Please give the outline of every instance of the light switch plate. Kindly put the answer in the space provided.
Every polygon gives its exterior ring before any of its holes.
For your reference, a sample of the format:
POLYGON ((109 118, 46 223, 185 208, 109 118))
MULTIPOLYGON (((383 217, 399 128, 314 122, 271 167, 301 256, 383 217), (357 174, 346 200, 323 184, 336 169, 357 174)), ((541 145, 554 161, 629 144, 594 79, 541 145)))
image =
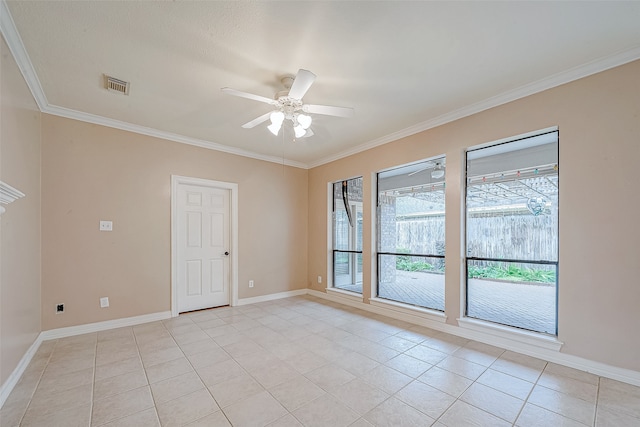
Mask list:
POLYGON ((100 221, 100 231, 111 231, 113 230, 113 226, 112 221, 100 221))

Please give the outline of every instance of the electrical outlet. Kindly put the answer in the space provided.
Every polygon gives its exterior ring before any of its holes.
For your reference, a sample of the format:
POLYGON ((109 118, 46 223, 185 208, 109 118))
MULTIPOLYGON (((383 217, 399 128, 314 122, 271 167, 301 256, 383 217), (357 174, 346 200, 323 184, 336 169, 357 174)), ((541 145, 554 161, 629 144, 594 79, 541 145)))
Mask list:
POLYGON ((249 280, 249 288, 253 288, 254 286, 254 282, 253 280, 249 280))
POLYGON ((113 229, 113 225, 112 221, 100 221, 99 231, 112 231, 113 229))
POLYGON ((318 275, 317 278, 317 283, 321 284, 322 282, 322 276, 318 275))
POLYGON ((100 299, 100 307, 103 308, 109 307, 109 298, 107 297, 103 297, 101 298, 100 299))
POLYGON ((57 304, 56 307, 56 314, 60 314, 64 312, 64 304, 57 304))

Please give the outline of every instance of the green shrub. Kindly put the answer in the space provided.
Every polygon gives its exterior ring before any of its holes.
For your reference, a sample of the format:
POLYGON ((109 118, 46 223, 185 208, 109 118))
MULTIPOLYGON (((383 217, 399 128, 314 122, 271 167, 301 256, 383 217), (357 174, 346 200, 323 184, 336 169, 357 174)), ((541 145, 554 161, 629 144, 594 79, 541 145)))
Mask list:
MULTIPOLYGON (((415 272, 416 271, 440 271, 430 263, 423 261, 414 261, 410 255, 396 255, 396 269, 398 270, 415 272)), ((397 253, 407 253, 410 252, 406 249, 397 249, 397 253)))
POLYGON ((396 261, 396 269, 406 271, 433 271, 434 267, 429 263, 421 261, 412 261, 405 259, 399 259, 402 258, 409 258, 407 257, 398 257, 396 261))
POLYGON ((529 282, 546 283, 556 283, 556 276, 554 271, 519 267, 514 265, 509 265, 505 268, 500 266, 484 266, 468 265, 468 277, 471 278, 498 279, 503 280, 529 282))

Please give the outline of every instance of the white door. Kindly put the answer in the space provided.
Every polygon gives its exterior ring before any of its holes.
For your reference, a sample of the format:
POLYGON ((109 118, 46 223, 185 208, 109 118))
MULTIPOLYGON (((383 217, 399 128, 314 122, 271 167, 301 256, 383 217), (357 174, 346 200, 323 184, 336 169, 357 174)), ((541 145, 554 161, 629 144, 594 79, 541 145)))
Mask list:
POLYGON ((230 190, 189 184, 177 184, 177 300, 178 312, 183 312, 220 306, 229 304, 229 270, 230 248, 229 244, 230 190))

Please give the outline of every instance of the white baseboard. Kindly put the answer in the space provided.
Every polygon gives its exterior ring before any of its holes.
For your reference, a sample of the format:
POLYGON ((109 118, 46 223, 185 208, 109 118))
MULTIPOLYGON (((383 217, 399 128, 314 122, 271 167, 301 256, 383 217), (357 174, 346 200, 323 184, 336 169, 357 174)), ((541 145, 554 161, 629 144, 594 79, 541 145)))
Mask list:
POLYGON ((87 324, 49 330, 41 332, 42 340, 46 340, 55 339, 112 329, 136 325, 171 318, 171 311, 160 312, 137 316, 87 324))
MULTIPOLYGON (((252 304, 306 294, 410 323, 496 346, 552 362, 637 386, 640 386, 640 372, 610 365, 527 343, 507 339, 498 336, 444 323, 438 319, 434 320, 395 309, 356 301, 348 295, 344 296, 338 293, 326 293, 310 289, 302 289, 237 300, 238 306, 252 304)), ((43 341, 141 324, 171 318, 171 311, 156 313, 50 330, 41 332, 27 351, 7 380, 0 388, 0 409, 4 404, 7 398, 19 380, 43 341)))
POLYGON ((43 340, 40 333, 29 348, 25 353, 14 370, 0 388, 0 410, 6 401, 6 400, 28 366, 43 340))
POLYGON ((95 332, 122 327, 131 326, 171 318, 171 311, 161 312, 94 323, 69 327, 55 329, 41 332, 24 355, 10 376, 0 388, 0 409, 2 407, 27 367, 43 341, 48 340, 61 338, 95 332))
POLYGON ((439 330, 437 325, 442 324, 446 318, 443 314, 442 317, 430 314, 426 316, 411 313, 406 310, 401 309, 392 305, 385 306, 373 302, 370 304, 363 303, 360 297, 356 299, 351 295, 340 292, 332 291, 325 293, 309 289, 308 294, 342 304, 374 313, 383 315, 394 319, 408 322, 417 325, 439 330))
POLYGON ((362 302, 357 302, 352 298, 347 298, 337 293, 326 293, 314 290, 308 288, 308 294, 317 297, 399 320, 469 339, 481 342, 548 361, 633 385, 640 386, 640 372, 610 365, 561 352, 549 346, 538 345, 533 341, 528 340, 519 341, 492 334, 428 319, 418 315, 414 315, 388 308, 382 307, 378 304, 366 304, 362 302))
POLYGON ((269 301, 296 296, 302 295, 306 295, 308 290, 309 289, 304 289, 294 290, 260 296, 247 298, 238 299, 237 306, 252 304, 269 301))

